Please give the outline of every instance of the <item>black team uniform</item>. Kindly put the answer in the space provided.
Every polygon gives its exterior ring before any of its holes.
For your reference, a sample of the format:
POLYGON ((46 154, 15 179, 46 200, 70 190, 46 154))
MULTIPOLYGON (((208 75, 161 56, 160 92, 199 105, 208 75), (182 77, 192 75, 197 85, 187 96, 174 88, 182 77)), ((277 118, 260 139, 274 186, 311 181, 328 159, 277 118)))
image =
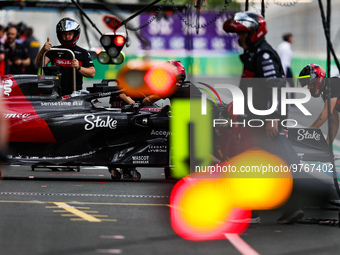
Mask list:
MULTIPOLYGON (((248 144, 252 147, 259 147, 271 153, 282 157, 288 164, 299 163, 299 159, 293 148, 291 146, 280 123, 286 117, 281 115, 281 88, 286 86, 285 85, 284 73, 279 56, 273 48, 263 38, 250 49, 244 52, 240 57, 244 67, 240 84, 240 88, 245 96, 245 116, 241 116, 238 121, 245 120, 246 126, 247 126, 249 120, 260 119, 264 122, 264 127, 249 127, 244 141, 244 144, 248 144), (263 116, 254 115, 248 108, 248 88, 251 87, 253 91, 252 99, 254 108, 258 110, 268 110, 273 104, 273 96, 272 98, 273 88, 277 88, 278 92, 277 96, 274 100, 277 100, 277 107, 272 114, 263 116), (265 120, 278 119, 279 133, 276 137, 268 138, 265 132, 265 127, 267 123, 272 124, 272 121, 267 121, 265 120)), ((256 125, 260 125, 260 123, 256 123, 256 125)))
MULTIPOLYGON (((60 66, 60 72, 62 73, 61 82, 61 89, 60 94, 61 96, 71 94, 73 91, 73 71, 71 65, 72 56, 68 52, 62 51, 50 51, 45 54, 50 60, 53 65, 60 66)), ((94 66, 92 60, 88 51, 78 46, 75 46, 69 49, 73 51, 75 55, 75 58, 79 61, 79 65, 83 67, 89 67, 94 66)), ((76 90, 81 90, 83 82, 83 76, 78 72, 76 72, 76 90)), ((64 48, 62 45, 53 48, 64 48)))
POLYGON ((28 58, 28 54, 27 49, 22 45, 17 43, 16 42, 14 47, 10 47, 7 42, 4 44, 5 54, 5 59, 6 63, 5 70, 5 74, 24 74, 25 72, 25 67, 16 65, 14 63, 15 60, 20 59, 26 59, 28 58), (9 66, 8 60, 10 60, 13 64, 9 66))
MULTIPOLYGON (((339 113, 340 111, 340 85, 339 87, 340 79, 340 75, 336 76, 335 76, 330 79, 329 78, 330 92, 330 98, 334 98, 337 97, 336 106, 335 104, 335 108, 339 113)), ((325 86, 322 92, 322 98, 324 102, 328 99, 327 98, 326 86, 325 86)))

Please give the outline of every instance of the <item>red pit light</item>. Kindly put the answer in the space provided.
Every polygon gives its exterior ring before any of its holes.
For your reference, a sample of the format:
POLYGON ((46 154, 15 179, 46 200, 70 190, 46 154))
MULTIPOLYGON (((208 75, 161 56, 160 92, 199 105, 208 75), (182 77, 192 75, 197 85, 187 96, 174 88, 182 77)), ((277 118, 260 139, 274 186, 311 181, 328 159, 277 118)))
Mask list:
POLYGON ((175 87, 176 78, 175 74, 165 68, 159 67, 154 67, 147 71, 147 72, 144 79, 148 87, 155 93, 159 95, 164 95, 172 92, 173 90, 174 85, 175 87))
POLYGON ((116 36, 114 40, 114 44, 117 46, 119 46, 119 47, 124 45, 125 43, 125 38, 122 36, 116 36))

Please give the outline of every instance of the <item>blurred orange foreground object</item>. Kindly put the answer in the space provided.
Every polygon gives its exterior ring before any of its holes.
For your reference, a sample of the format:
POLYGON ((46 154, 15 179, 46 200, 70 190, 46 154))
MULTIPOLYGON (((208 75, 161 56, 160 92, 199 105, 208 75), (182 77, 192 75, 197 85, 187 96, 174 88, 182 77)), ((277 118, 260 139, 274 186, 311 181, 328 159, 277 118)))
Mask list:
POLYGON ((249 226, 251 215, 251 210, 266 210, 275 208, 284 204, 288 199, 292 190, 292 176, 290 172, 284 172, 284 166, 288 165, 280 158, 267 152, 257 149, 252 149, 240 154, 229 161, 219 164, 222 168, 228 166, 235 166, 236 172, 219 172, 209 173, 197 172, 179 181, 172 190, 170 202, 170 214, 172 227, 177 234, 186 239, 198 241, 220 239, 225 239, 225 234, 242 234, 249 226), (254 170, 262 166, 273 166, 273 172, 263 171, 256 172, 254 170), (254 169, 253 172, 242 172, 241 167, 246 171, 246 169, 254 169), (279 169, 282 164, 282 172, 275 172, 275 166, 279 169))
POLYGON ((165 62, 158 61, 144 60, 131 60, 124 65, 118 72, 118 77, 119 82, 118 87, 123 90, 128 95, 134 98, 142 98, 149 95, 156 94, 162 98, 168 97, 174 93, 177 89, 176 83, 177 79, 174 67, 170 64, 165 62))

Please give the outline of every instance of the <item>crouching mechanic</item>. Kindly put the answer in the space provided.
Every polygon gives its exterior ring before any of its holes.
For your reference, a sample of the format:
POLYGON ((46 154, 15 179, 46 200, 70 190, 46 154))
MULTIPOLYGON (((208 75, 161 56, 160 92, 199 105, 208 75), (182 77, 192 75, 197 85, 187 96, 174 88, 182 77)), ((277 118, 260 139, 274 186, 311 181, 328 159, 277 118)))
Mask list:
MULTIPOLYGON (((315 121, 311 124, 310 128, 320 128, 328 119, 328 102, 326 90, 326 74, 323 68, 319 65, 311 63, 302 69, 299 75, 298 80, 299 84, 303 87, 307 86, 312 96, 316 98, 321 96, 324 102, 324 107, 322 111, 315 121)), ((339 124, 340 98, 340 87, 338 83, 340 82, 339 77, 334 77, 329 79, 330 91, 331 91, 330 100, 330 107, 332 134, 332 141, 334 140, 338 132, 339 124)), ((327 141, 329 144, 329 134, 327 137, 327 141)))
POLYGON ((75 19, 69 18, 68 17, 60 20, 56 27, 57 39, 62 44, 53 48, 63 48, 70 49, 75 55, 75 59, 72 60, 72 56, 68 53, 64 51, 49 51, 53 45, 49 41, 49 37, 36 58, 36 63, 37 67, 42 67, 42 59, 44 52, 48 51, 45 56, 45 65, 47 65, 50 61, 53 65, 60 66, 61 78, 61 85, 60 96, 71 94, 73 91, 73 72, 72 68, 76 68, 76 90, 82 90, 83 77, 93 78, 95 74, 95 69, 92 60, 88 51, 76 45, 81 32, 80 25, 75 19))

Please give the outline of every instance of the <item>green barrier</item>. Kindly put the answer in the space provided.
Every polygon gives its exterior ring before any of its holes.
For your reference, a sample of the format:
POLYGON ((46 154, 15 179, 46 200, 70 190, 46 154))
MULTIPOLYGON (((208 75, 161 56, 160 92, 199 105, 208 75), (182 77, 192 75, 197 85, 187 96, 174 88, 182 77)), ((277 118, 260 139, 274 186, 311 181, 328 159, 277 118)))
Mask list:
MULTIPOLYGON (((203 76, 222 77, 239 76, 242 72, 242 64, 239 58, 238 53, 231 53, 229 54, 221 54, 221 56, 210 57, 204 56, 196 57, 192 58, 188 57, 177 57, 175 59, 181 61, 184 66, 185 66, 187 73, 191 72, 195 76, 203 76), (190 67, 190 66, 192 66, 192 71, 190 67)), ((132 59, 138 58, 134 56, 126 56, 125 62, 120 65, 106 65, 100 64, 95 58, 93 61, 96 69, 96 73, 94 79, 100 80, 106 78, 104 79, 109 79, 116 78, 119 68, 132 59)), ((169 60, 173 60, 174 58, 156 57, 152 57, 152 59, 157 60, 165 61, 169 60)))
MULTIPOLYGON (((229 53, 223 53, 219 56, 201 56, 192 58, 188 57, 178 57, 174 58, 160 57, 152 57, 152 59, 166 61, 175 59, 181 61, 185 67, 188 74, 192 71, 193 77, 194 76, 221 77, 239 77, 242 73, 243 67, 242 63, 239 58, 239 53, 235 52, 229 53), (191 71, 190 67, 192 63, 192 69, 191 71)), ((130 56, 126 56, 126 60, 120 65, 103 65, 98 62, 95 58, 94 63, 96 69, 96 73, 94 79, 100 80, 106 78, 104 79, 109 79, 116 78, 119 69, 123 65, 128 61, 132 59, 140 59, 142 58, 131 55, 130 56)), ((292 60, 292 71, 295 79, 297 77, 302 68, 311 63, 315 63, 320 65, 326 70, 326 58, 318 58, 295 56, 292 60)), ((335 65, 334 60, 331 65, 335 65)))

